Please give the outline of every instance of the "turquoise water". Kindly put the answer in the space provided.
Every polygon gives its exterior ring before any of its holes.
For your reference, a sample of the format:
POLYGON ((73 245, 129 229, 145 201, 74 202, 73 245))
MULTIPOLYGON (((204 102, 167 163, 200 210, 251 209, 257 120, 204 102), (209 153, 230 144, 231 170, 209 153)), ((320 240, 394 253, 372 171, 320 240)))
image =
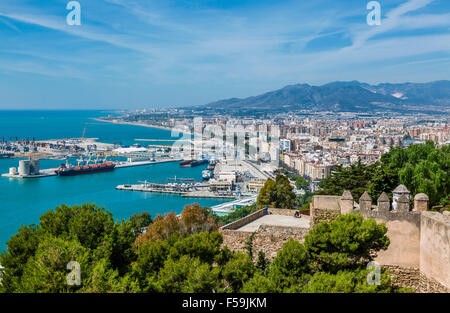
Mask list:
MULTIPOLYGON (((41 215, 45 212, 63 203, 70 205, 93 202, 111 211, 116 219, 128 219, 132 214, 147 211, 153 216, 173 211, 179 214, 185 205, 195 202, 199 203, 203 206, 211 206, 228 201, 224 199, 210 199, 184 198, 177 195, 173 195, 115 190, 116 186, 120 184, 134 183, 145 180, 150 181, 161 181, 175 176, 179 178, 193 178, 201 181, 201 171, 207 166, 201 166, 193 168, 180 168, 177 162, 117 169, 111 172, 69 177, 52 177, 29 179, 15 179, 0 177, 0 250, 5 249, 7 240, 14 234, 21 225, 37 224, 41 215)), ((7 139, 11 136, 17 136, 21 138, 33 137, 37 140, 42 139, 69 137, 81 137, 82 131, 86 126, 86 137, 96 137, 100 141, 112 143, 119 140, 124 144, 133 144, 135 138, 158 139, 173 139, 169 131, 136 126, 111 124, 92 121, 90 117, 104 116, 109 113, 94 111, 0 111, 0 137, 7 139)), ((8 172, 9 167, 18 166, 18 159, 0 159, 0 173, 8 172)), ((41 160, 41 169, 57 167, 61 162, 57 160, 41 160)))
MULTIPOLYGON (((97 117, 106 116, 112 113, 107 111, 0 111, 0 139, 11 140, 11 137, 17 137, 20 139, 35 138, 35 140, 82 137, 84 128, 86 127, 85 138, 99 138, 99 141, 109 143, 120 143, 124 145, 130 145, 134 143, 139 143, 145 145, 150 143, 135 141, 135 139, 160 139, 164 142, 164 140, 174 140, 179 138, 171 137, 171 131, 139 126, 114 124, 101 122, 91 119, 97 117)), ((170 144, 174 142, 169 141, 164 143, 154 142, 150 142, 153 144, 170 144)))

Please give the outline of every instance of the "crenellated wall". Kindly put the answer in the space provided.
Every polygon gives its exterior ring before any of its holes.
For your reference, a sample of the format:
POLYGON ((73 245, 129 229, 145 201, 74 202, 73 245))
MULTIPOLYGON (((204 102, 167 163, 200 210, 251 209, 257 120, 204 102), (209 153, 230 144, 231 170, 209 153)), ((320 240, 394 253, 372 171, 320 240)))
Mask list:
POLYGON ((394 192, 399 192, 394 199, 396 210, 392 209, 391 201, 385 192, 378 198, 376 206, 372 204, 372 200, 366 191, 361 197, 358 203, 354 202, 349 191, 345 191, 341 197, 333 196, 314 196, 311 205, 311 224, 335 218, 339 215, 352 212, 361 214, 366 218, 374 218, 377 222, 386 224, 388 230, 387 235, 391 241, 387 250, 379 252, 376 261, 385 266, 396 269, 397 273, 404 269, 403 277, 407 277, 408 273, 416 271, 421 273, 415 277, 423 282, 413 284, 413 288, 419 291, 429 290, 435 290, 445 291, 450 289, 450 215, 424 211, 429 207, 429 201, 427 195, 419 194, 414 197, 414 208, 410 208, 410 202, 409 191, 401 184, 394 192))
POLYGON ((419 268, 420 260, 420 229, 421 211, 409 211, 409 203, 398 203, 398 210, 391 210, 389 199, 386 194, 382 194, 378 200, 377 206, 360 205, 364 200, 360 200, 359 209, 357 206, 353 211, 362 215, 366 218, 374 218, 377 222, 386 224, 388 230, 387 235, 390 240, 390 244, 387 250, 379 252, 376 261, 385 265, 397 265, 401 266, 419 268))
MULTIPOLYGON (((372 218, 381 223, 385 223, 388 229, 387 234, 390 240, 390 244, 387 250, 379 252, 376 261, 386 268, 390 269, 398 285, 409 287, 419 292, 450 292, 450 214, 447 212, 443 214, 426 211, 429 207, 429 201, 427 195, 419 194, 410 200, 407 188, 400 184, 393 193, 398 192, 394 198, 396 210, 392 209, 392 204, 386 193, 382 193, 374 205, 367 191, 361 196, 358 203, 354 201, 350 191, 345 191, 342 196, 317 195, 313 196, 310 207, 310 219, 311 227, 320 222, 330 222, 341 214, 352 213, 359 213, 366 218, 372 218), (413 209, 409 206, 413 201, 413 209)), ((254 258, 261 249, 269 259, 273 259, 284 244, 291 238, 302 242, 311 228, 274 226, 262 224, 254 234, 253 241, 254 258)), ((223 244, 233 250, 245 252, 246 241, 253 233, 237 230, 241 227, 267 214, 292 216, 296 211, 271 208, 267 210, 263 209, 221 228, 224 240, 223 244)))

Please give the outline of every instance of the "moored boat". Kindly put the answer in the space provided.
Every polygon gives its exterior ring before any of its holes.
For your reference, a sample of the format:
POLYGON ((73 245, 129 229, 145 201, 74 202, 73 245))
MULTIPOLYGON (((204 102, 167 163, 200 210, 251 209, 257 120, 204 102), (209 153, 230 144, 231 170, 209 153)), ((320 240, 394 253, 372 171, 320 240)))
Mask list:
POLYGON ((180 163, 180 167, 193 167, 201 165, 208 163, 208 160, 204 159, 200 160, 192 160, 184 161, 180 163))
POLYGON ((186 160, 188 161, 184 161, 180 162, 180 167, 190 167, 192 162, 194 162, 194 160, 186 160))
POLYGON ((112 162, 104 160, 103 163, 97 163, 98 159, 97 157, 96 163, 89 165, 90 158, 85 165, 79 165, 82 161, 81 159, 76 167, 66 161, 66 164, 62 164, 55 172, 58 176, 71 176, 94 173, 111 171, 115 169, 115 164, 112 162))

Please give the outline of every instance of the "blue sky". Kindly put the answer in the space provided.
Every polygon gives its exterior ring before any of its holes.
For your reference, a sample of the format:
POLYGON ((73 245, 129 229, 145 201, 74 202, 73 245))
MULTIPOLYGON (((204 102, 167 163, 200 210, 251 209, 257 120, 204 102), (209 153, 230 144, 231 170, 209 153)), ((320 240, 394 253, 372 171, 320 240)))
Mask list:
POLYGON ((381 26, 368 26, 366 22, 368 0, 311 0, 307 1, 259 0, 203 0, 80 0, 82 26, 68 26, 66 22, 68 0, 0 0, 0 109, 67 109, 146 108, 168 106, 198 105, 225 98, 255 95, 291 84, 304 83, 318 85, 337 80, 357 80, 370 83, 389 82, 423 82, 450 78, 450 0, 380 0, 382 12, 381 26))

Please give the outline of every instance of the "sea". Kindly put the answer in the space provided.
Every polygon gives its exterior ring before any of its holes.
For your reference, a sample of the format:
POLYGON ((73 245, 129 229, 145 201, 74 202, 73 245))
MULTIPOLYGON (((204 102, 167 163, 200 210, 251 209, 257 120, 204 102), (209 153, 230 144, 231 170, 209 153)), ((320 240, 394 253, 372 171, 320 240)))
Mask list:
MULTIPOLYGON (((198 198, 187 198, 177 195, 116 190, 115 187, 120 184, 135 184, 139 181, 162 182, 169 178, 193 178, 201 181, 201 172, 207 165, 191 168, 180 168, 178 162, 156 164, 118 169, 109 172, 67 177, 52 176, 52 177, 24 179, 0 177, 0 251, 4 250, 9 239, 23 225, 38 224, 42 214, 62 204, 73 205, 87 203, 93 203, 110 211, 116 220, 128 219, 131 215, 147 211, 154 217, 158 214, 164 214, 170 212, 181 213, 185 205, 197 202, 203 206, 213 206, 230 200, 224 199, 198 198)), ((135 139, 158 139, 151 144, 171 144, 176 137, 171 137, 171 131, 156 128, 100 122, 92 119, 115 113, 107 111, 0 111, 0 137, 6 140, 29 139, 39 140, 82 137, 83 133, 86 138, 98 138, 99 142, 129 145, 137 143, 144 145, 148 143, 135 139)), ((17 167, 20 159, 0 159, 0 173, 7 173, 10 167, 17 167)), ((65 161, 56 160, 40 160, 40 169, 57 167, 65 161)))

